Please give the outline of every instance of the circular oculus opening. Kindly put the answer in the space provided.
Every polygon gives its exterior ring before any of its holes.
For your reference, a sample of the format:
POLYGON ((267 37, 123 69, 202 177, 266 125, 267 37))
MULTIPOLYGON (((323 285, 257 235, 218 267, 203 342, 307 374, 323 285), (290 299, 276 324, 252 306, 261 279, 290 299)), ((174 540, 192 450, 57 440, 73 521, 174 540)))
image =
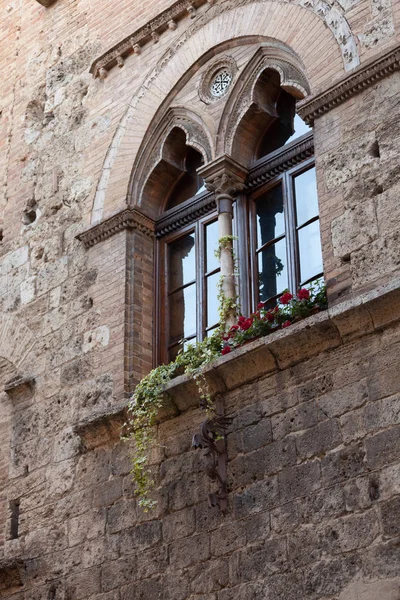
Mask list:
POLYGON ((215 75, 211 82, 210 89, 210 93, 212 97, 218 98, 224 96, 227 92, 231 84, 233 77, 232 73, 226 69, 221 69, 215 75))

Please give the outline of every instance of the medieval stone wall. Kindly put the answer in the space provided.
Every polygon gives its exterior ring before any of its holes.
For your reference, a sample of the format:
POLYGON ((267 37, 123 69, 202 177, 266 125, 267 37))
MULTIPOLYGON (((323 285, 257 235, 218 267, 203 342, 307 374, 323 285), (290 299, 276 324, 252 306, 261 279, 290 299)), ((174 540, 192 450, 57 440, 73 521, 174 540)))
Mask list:
POLYGON ((219 361, 218 385, 234 421, 228 437, 229 510, 225 516, 207 506, 210 484, 203 452, 189 449, 203 416, 196 406, 196 389, 181 381, 170 391, 181 414, 167 413, 160 422, 152 458, 156 473, 158 505, 154 513, 142 513, 133 494, 128 449, 118 438, 127 391, 151 368, 153 279, 152 239, 141 232, 123 229, 88 249, 75 237, 89 226, 125 207, 131 173, 146 130, 155 122, 165 101, 200 109, 211 129, 217 126, 218 111, 204 107, 197 96, 199 76, 220 47, 244 65, 250 45, 274 39, 292 47, 304 65, 314 95, 397 44, 400 12, 394 2, 370 0, 334 2, 252 2, 225 0, 198 5, 197 14, 180 16, 176 27, 161 32, 158 42, 146 41, 140 55, 128 54, 122 67, 110 66, 104 80, 88 72, 94 60, 170 6, 170 2, 58 0, 47 9, 33 0, 11 0, 1 5, 0 38, 0 598, 19 600, 125 600, 136 598, 175 600, 283 599, 338 600, 397 600, 400 596, 399 466, 400 452, 398 281, 399 254, 398 161, 399 150, 398 113, 399 73, 392 72, 314 120, 314 130, 325 272, 332 306, 329 318, 321 315, 219 361))

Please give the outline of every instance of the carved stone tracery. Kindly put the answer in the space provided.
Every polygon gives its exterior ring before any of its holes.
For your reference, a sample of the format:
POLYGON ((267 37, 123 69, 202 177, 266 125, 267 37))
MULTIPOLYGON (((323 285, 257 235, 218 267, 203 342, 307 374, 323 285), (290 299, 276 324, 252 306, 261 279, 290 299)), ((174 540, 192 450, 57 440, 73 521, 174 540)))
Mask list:
POLYGON ((224 55, 217 58, 217 60, 213 61, 201 78, 198 92, 200 98, 206 105, 219 100, 219 97, 213 96, 210 92, 211 83, 218 71, 225 69, 232 75, 232 81, 229 87, 232 87, 236 75, 239 70, 235 61, 231 56, 224 55))
POLYGON ((284 44, 277 42, 271 42, 258 49, 253 58, 242 73, 240 78, 232 91, 221 119, 218 134, 219 146, 217 150, 234 156, 234 144, 239 125, 252 107, 259 112, 269 113, 273 117, 277 117, 273 105, 267 106, 261 105, 256 93, 256 86, 262 75, 268 70, 278 72, 280 80, 280 87, 296 98, 303 98, 311 92, 304 71, 304 67, 295 53, 284 44))
POLYGON ((202 119, 192 111, 181 107, 173 107, 155 127, 150 129, 143 143, 132 172, 131 183, 128 198, 129 204, 142 204, 145 200, 143 195, 145 188, 156 168, 164 160, 168 160, 165 151, 165 144, 172 131, 176 128, 182 129, 186 136, 186 144, 197 150, 203 157, 204 163, 210 162, 213 156, 212 140, 202 119))

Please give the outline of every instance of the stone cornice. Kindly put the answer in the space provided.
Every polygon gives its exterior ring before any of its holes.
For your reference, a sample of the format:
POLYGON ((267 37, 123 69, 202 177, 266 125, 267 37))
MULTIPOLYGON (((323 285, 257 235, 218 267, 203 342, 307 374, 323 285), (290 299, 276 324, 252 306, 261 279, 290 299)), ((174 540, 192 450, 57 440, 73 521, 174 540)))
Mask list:
POLYGON ((394 72, 400 70, 400 45, 397 46, 359 67, 351 74, 340 80, 329 88, 317 95, 306 99, 298 103, 297 111, 307 124, 312 125, 315 119, 328 112, 333 108, 394 72))
POLYGON ((194 19, 198 8, 205 4, 213 5, 215 0, 178 0, 169 8, 165 10, 136 31, 119 42, 93 62, 90 68, 90 72, 95 77, 105 78, 109 69, 116 65, 122 67, 124 63, 124 58, 132 54, 140 54, 143 46, 150 42, 157 43, 160 35, 166 31, 176 29, 178 22, 188 16, 194 19))
POLYGON ((255 166, 251 168, 246 186, 247 190, 253 188, 274 178, 274 177, 314 155, 314 141, 312 131, 304 136, 288 145, 280 148, 266 158, 259 161, 255 166))
POLYGON ((134 229, 150 237, 154 237, 155 225, 153 220, 136 209, 128 208, 93 226, 76 236, 79 240, 83 242, 87 249, 106 239, 118 232, 125 229, 134 229))

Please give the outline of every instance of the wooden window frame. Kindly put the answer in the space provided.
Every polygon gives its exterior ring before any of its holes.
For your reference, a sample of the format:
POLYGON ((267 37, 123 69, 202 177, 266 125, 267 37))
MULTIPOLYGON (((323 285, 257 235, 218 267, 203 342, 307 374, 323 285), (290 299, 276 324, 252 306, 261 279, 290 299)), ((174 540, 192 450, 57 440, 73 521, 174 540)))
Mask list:
MULTIPOLYGON (((288 274, 288 289, 294 294, 302 286, 322 276, 321 272, 302 282, 300 275, 300 259, 298 231, 310 224, 319 220, 319 214, 298 225, 296 219, 296 212, 294 182, 296 177, 316 167, 314 158, 309 158, 288 169, 258 188, 246 198, 247 202, 246 211, 249 216, 248 222, 249 232, 250 264, 251 281, 249 285, 251 292, 251 303, 250 310, 254 311, 259 301, 259 293, 257 287, 258 272, 257 259, 257 251, 256 226, 256 200, 261 196, 278 185, 282 185, 282 190, 284 213, 284 234, 274 238, 278 241, 286 236, 286 254, 288 274)), ((271 244, 275 240, 271 240, 263 245, 271 244)), ((281 294, 277 293, 276 298, 281 294)))
POLYGON ((217 220, 217 214, 215 210, 164 236, 156 241, 156 280, 159 284, 156 290, 156 303, 157 307, 156 318, 155 346, 156 350, 156 363, 160 364, 169 360, 169 335, 167 322, 169 318, 168 263, 168 245, 193 231, 195 235, 195 273, 196 293, 196 341, 202 341, 207 334, 216 324, 207 327, 207 290, 206 279, 210 276, 219 272, 219 267, 206 272, 206 226, 217 220))
MULTIPOLYGON (((238 259, 239 276, 237 280, 240 306, 243 314, 249 314, 256 309, 258 301, 258 290, 256 285, 255 256, 255 227, 254 223, 255 199, 280 182, 284 182, 285 224, 285 235, 287 236, 288 278, 289 289, 294 293, 300 285, 300 269, 298 241, 295 211, 293 184, 294 177, 315 166, 313 136, 311 131, 257 161, 250 170, 247 184, 244 191, 237 199, 234 205, 234 232, 237 239, 234 244, 234 249, 238 259)), ((156 224, 155 281, 159 283, 156 288, 154 341, 155 355, 155 365, 168 361, 167 321, 169 312, 167 282, 168 263, 166 250, 167 244, 192 231, 196 231, 195 237, 196 251, 196 295, 198 305, 205 308, 197 310, 196 321, 197 340, 204 339, 205 326, 204 321, 207 309, 207 300, 204 279, 205 225, 217 218, 214 195, 208 192, 204 192, 161 214, 156 224)), ((301 228, 320 217, 318 216, 303 224, 301 228)))

